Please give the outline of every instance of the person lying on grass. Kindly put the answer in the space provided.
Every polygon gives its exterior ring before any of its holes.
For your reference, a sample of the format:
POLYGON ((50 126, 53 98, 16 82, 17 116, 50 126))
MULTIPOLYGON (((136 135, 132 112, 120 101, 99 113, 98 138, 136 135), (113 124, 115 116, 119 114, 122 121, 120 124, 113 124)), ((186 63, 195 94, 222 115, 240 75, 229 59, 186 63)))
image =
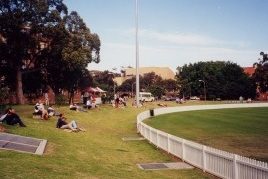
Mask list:
POLYGON ((82 131, 86 131, 82 128, 80 128, 76 125, 78 124, 73 120, 72 121, 68 123, 66 119, 67 118, 62 115, 64 114, 60 114, 56 125, 56 128, 63 129, 69 129, 74 132, 82 131))
POLYGON ((163 107, 167 107, 167 104, 160 103, 156 105, 163 107))
POLYGON ((10 107, 10 109, 9 107, 6 111, 6 114, 2 116, 1 115, 0 121, 3 122, 4 122, 9 125, 14 125, 19 124, 20 127, 26 127, 26 126, 22 121, 18 115, 16 114, 15 109, 14 109, 10 107))

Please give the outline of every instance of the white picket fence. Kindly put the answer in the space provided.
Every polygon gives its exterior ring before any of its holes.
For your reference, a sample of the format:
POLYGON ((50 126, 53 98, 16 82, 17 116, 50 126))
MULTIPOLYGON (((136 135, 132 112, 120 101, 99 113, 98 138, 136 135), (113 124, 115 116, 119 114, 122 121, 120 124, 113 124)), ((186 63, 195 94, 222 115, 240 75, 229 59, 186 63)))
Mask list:
MULTIPOLYGON (((150 117, 150 111, 146 111, 141 113, 137 116, 137 128, 138 132, 153 144, 158 147, 180 158, 188 163, 201 169, 205 172, 210 173, 222 178, 243 179, 268 179, 268 164, 264 162, 258 161, 227 152, 216 149, 174 136, 159 130, 153 128, 143 123, 142 121, 150 117)), ((233 108, 263 107, 268 107, 268 103, 252 103, 250 104, 233 104, 211 105, 186 106, 180 107, 174 107, 154 109, 154 116, 162 114, 177 112, 199 110, 233 108)))

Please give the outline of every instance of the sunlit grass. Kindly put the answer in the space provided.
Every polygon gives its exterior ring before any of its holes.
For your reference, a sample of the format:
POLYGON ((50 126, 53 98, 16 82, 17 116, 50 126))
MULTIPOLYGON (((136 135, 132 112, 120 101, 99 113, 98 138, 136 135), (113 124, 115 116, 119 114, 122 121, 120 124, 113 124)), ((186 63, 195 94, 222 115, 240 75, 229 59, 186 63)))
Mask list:
POLYGON ((146 121, 145 122, 150 125, 174 135, 220 149, 245 156, 268 162, 268 108, 244 108, 242 109, 224 109, 216 110, 196 111, 175 113, 157 116, 146 121))
MULTIPOLYGON (((138 109, 129 105, 125 108, 116 109, 108 105, 103 105, 98 109, 89 110, 88 113, 71 111, 67 107, 56 107, 58 111, 64 113, 68 120, 75 119, 81 126, 87 130, 86 132, 70 133, 55 128, 57 118, 53 118, 47 121, 43 121, 32 118, 33 106, 23 105, 25 106, 13 106, 17 111, 27 126, 26 128, 22 128, 14 126, 6 126, 7 132, 49 140, 44 156, 39 156, 9 151, 0 150, 0 178, 51 178, 55 179, 62 178, 146 178, 206 178, 211 176, 206 175, 199 170, 183 170, 145 171, 138 168, 136 164, 138 163, 172 161, 178 161, 174 158, 145 141, 138 141, 126 142, 122 141, 122 137, 133 136, 138 136, 136 126, 136 117, 138 113, 147 109, 157 107, 157 102, 154 103, 146 103, 143 107, 138 109)), ((173 102, 165 102, 170 106, 178 105, 173 102)))

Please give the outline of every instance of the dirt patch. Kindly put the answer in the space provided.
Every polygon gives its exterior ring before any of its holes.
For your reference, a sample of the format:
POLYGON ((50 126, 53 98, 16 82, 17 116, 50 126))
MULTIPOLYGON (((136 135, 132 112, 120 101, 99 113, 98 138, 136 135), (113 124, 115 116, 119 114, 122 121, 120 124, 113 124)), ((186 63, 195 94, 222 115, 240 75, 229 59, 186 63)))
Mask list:
POLYGON ((56 149, 56 145, 54 143, 48 142, 45 149, 44 154, 46 155, 50 155, 54 153, 56 149))

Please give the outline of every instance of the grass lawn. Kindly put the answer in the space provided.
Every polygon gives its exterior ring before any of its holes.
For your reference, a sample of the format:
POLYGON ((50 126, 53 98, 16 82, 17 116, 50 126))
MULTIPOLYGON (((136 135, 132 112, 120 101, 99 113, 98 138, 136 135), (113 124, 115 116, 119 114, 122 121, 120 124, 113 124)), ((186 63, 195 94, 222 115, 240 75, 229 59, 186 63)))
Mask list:
POLYGON ((243 109, 225 109, 201 111, 182 112, 162 115, 144 121, 151 126, 174 135, 216 148, 259 160, 268 162, 268 108, 245 108, 243 109))
MULTIPOLYGON (((44 156, 40 156, 15 152, 11 151, 0 150, 0 178, 44 178, 48 179, 69 178, 138 178, 147 179, 151 178, 213 178, 197 169, 191 170, 179 170, 147 171, 140 170, 136 165, 137 163, 179 161, 145 141, 137 141, 125 142, 120 138, 131 136, 137 136, 136 129, 136 118, 137 114, 147 109, 158 106, 154 103, 148 103, 143 107, 138 109, 131 106, 123 109, 115 109, 108 105, 103 105, 98 109, 89 110, 87 113, 71 111, 66 107, 56 107, 57 110, 64 113, 69 120, 74 119, 84 128, 87 130, 86 132, 70 133, 55 128, 57 118, 53 118, 47 121, 38 120, 32 118, 33 106, 26 105, 14 107, 27 126, 26 128, 22 128, 15 126, 5 126, 8 133, 19 134, 25 136, 30 136, 49 140, 44 156)), ((173 102, 167 102, 168 106, 177 105, 173 102)))

